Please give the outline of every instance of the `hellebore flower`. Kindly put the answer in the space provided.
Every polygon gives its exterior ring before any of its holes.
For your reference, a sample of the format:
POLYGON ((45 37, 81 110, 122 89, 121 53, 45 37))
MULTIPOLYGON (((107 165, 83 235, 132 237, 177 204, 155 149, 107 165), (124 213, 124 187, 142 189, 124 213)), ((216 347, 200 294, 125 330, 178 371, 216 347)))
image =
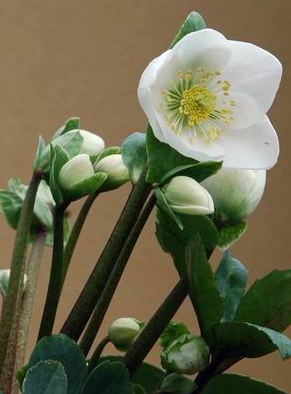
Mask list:
POLYGON ((94 164, 95 172, 103 172, 107 174, 107 178, 104 187, 107 190, 111 190, 120 186, 125 183, 129 180, 129 173, 127 167, 124 165, 121 154, 113 154, 105 157, 101 159, 101 160, 94 164))
POLYGON ((166 143, 183 155, 202 161, 224 161, 224 167, 255 169, 264 169, 272 167, 276 163, 279 152, 279 147, 277 135, 266 115, 273 101, 281 79, 282 68, 278 59, 265 50, 249 43, 228 40, 220 33, 211 29, 203 29, 185 36, 172 48, 153 60, 146 68, 139 83, 138 94, 139 101, 148 118, 156 138, 166 143))

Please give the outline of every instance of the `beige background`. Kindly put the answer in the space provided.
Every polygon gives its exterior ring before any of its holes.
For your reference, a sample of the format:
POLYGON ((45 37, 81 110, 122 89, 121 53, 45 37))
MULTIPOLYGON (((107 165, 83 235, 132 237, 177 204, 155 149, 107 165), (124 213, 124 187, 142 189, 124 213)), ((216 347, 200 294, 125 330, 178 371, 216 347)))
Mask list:
MULTIPOLYGON (((251 272, 250 282, 272 270, 290 267, 290 238, 289 219, 291 204, 290 168, 291 126, 290 118, 291 0, 206 0, 202 1, 137 0, 109 1, 101 0, 54 0, 48 1, 26 0, 0 0, 0 105, 1 127, 0 186, 5 187, 9 177, 18 176, 27 182, 38 134, 42 134, 48 140, 52 132, 69 116, 81 116, 83 127, 101 134, 108 144, 119 144, 128 133, 144 129, 146 120, 136 100, 136 88, 141 74, 147 63, 165 49, 186 15, 194 8, 202 13, 210 26, 219 30, 231 38, 253 42, 271 51, 282 60, 285 71, 282 86, 270 115, 281 140, 281 154, 279 164, 268 175, 268 185, 262 203, 250 221, 249 230, 240 243, 232 249, 235 255, 245 263, 251 272)), ((161 252, 153 233, 153 219, 144 231, 126 271, 104 325, 104 331, 111 320, 121 316, 135 316, 146 321, 177 279, 169 257, 161 252)), ((125 187, 100 198, 93 210, 75 255, 65 288, 56 326, 57 331, 89 273, 123 205, 128 189, 125 187)), ((258 360, 246 360, 237 365, 233 370, 266 380, 287 390, 291 383, 287 362, 281 363, 278 353, 258 360)), ((50 262, 48 252, 42 268, 30 342, 31 347, 37 330, 46 289, 50 262)), ((2 267, 8 267, 14 234, 0 218, 0 263, 2 267)), ((176 317, 185 321, 193 330, 197 329, 191 306, 187 302, 176 317)), ((158 362, 157 351, 149 359, 158 362)))

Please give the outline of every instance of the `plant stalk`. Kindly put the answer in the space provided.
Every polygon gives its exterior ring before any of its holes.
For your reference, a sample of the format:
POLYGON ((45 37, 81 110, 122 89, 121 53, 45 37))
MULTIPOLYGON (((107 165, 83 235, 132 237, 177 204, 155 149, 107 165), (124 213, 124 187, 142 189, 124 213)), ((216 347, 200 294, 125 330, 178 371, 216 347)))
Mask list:
MULTIPOLYGON (((19 218, 13 252, 11 262, 11 267, 8 290, 7 295, 3 303, 0 325, 0 376, 2 372, 3 365, 8 347, 9 337, 12 330, 13 321, 16 321, 21 306, 23 290, 23 283, 25 263, 25 258, 33 213, 34 204, 39 184, 42 176, 39 171, 34 171, 32 178, 28 187, 19 218)), ((0 382, 0 387, 1 389, 2 382, 0 382)))
POLYGON ((56 205, 54 215, 54 227, 53 248, 51 269, 47 295, 42 317, 38 338, 38 341, 44 336, 52 334, 54 324, 58 305, 63 281, 63 264, 64 242, 64 216, 67 204, 59 204, 61 205, 56 205))
POLYGON ((103 292, 99 300, 89 323, 80 343, 80 346, 86 356, 87 355, 91 347, 103 321, 105 315, 122 275, 132 251, 141 232, 155 204, 155 195, 152 194, 137 220, 118 258, 107 282, 103 292))
POLYGON ((160 306, 145 326, 140 334, 124 357, 124 361, 129 371, 132 376, 139 366, 143 361, 158 339, 167 325, 171 320, 185 299, 188 294, 188 279, 186 277, 179 279, 179 281, 160 306))
POLYGON ((121 215, 95 267, 61 330, 61 332, 71 337, 77 342, 86 325, 104 288, 104 285, 107 281, 118 257, 131 230, 134 225, 145 202, 151 190, 151 185, 146 183, 146 177, 147 169, 145 168, 138 182, 133 188, 121 215))

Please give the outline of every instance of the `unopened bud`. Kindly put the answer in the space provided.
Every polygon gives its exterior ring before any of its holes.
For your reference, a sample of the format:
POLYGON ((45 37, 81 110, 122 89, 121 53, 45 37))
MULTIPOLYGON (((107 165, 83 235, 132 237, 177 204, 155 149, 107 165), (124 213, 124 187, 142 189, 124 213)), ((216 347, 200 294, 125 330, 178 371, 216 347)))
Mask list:
POLYGON ((210 214, 214 212, 214 206, 212 198, 208 191, 192 178, 185 176, 175 176, 164 188, 164 195, 168 203, 173 211, 178 213, 190 215, 206 215, 210 214))
POLYGON ((191 375, 201 371, 205 369, 209 363, 210 354, 209 349, 205 341, 201 337, 190 334, 187 334, 182 336, 173 342, 169 346, 161 355, 161 361, 163 368, 169 371, 191 375))
POLYGON ((103 158, 98 162, 94 166, 96 172, 102 171, 107 174, 107 178, 105 183, 102 190, 110 190, 118 187, 125 183, 129 180, 129 175, 127 167, 124 165, 121 154, 113 154, 107 156, 103 158))
POLYGON ((104 140, 99 136, 98 135, 88 131, 80 129, 75 129, 77 130, 72 130, 67 133, 67 134, 72 133, 76 133, 74 132, 78 131, 83 139, 82 146, 81 144, 80 150, 81 155, 82 153, 86 154, 90 156, 96 156, 104 149, 105 145, 104 140))
POLYGON ((141 323, 137 320, 133 318, 119 318, 113 322, 109 328, 108 335, 110 340, 118 350, 122 351, 126 351, 129 349, 137 335, 141 332, 141 323))
POLYGON ((214 201, 215 211, 226 221, 239 221, 250 215, 255 209, 259 203, 263 195, 266 179, 266 170, 247 170, 223 168, 214 175, 206 179, 202 184, 210 193, 214 201))

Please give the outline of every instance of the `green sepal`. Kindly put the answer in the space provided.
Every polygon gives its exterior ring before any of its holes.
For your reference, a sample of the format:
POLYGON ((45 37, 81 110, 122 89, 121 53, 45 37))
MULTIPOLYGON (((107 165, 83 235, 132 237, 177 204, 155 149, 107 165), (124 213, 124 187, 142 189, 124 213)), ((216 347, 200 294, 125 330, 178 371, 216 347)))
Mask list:
POLYGON ((138 180, 143 169, 146 164, 147 160, 146 143, 146 133, 136 132, 127 137, 123 142, 121 148, 121 152, 123 161, 125 165, 128 169, 131 181, 135 184, 138 180))
POLYGON ((227 250, 224 254, 222 259, 215 274, 216 284, 223 302, 224 309, 224 313, 222 317, 222 321, 231 321, 234 319, 236 311, 241 300, 244 294, 246 287, 248 275, 248 271, 242 263, 236 259, 232 257, 227 250))
POLYGON ((166 327, 162 333, 160 337, 159 343, 163 350, 164 350, 173 342, 181 336, 186 334, 190 334, 190 332, 184 323, 171 321, 166 327))
POLYGON ((156 188, 155 190, 155 194, 157 202, 156 202, 158 206, 165 214, 169 216, 170 219, 173 220, 180 229, 183 230, 183 225, 179 217, 173 212, 166 199, 163 192, 162 192, 160 188, 156 188))
POLYGON ((261 279, 256 281, 247 292, 243 298, 238 308, 235 318, 238 321, 245 321, 270 328, 280 332, 284 331, 289 326, 291 322, 291 269, 279 271, 277 270, 273 271, 261 279))
POLYGON ((37 149, 35 157, 33 163, 33 169, 35 170, 39 170, 41 167, 41 159, 43 155, 43 153, 46 148, 46 144, 42 136, 40 135, 39 137, 37 149))
POLYGON ((223 250, 227 250, 230 246, 240 239, 242 235, 246 232, 247 228, 247 224, 245 221, 241 221, 241 222, 233 224, 223 224, 221 228, 219 230, 218 247, 223 250))
POLYGON ((17 227, 18 222, 23 202, 22 200, 13 193, 8 190, 2 190, 4 189, 0 190, 0 210, 4 215, 9 225, 15 230, 17 227))
POLYGON ((115 154, 121 154, 121 147, 117 146, 110 146, 101 151, 95 158, 93 156, 92 163, 92 164, 96 164, 97 163, 102 159, 108 156, 115 154))
POLYGON ((269 385, 264 382, 252 379, 246 376, 237 375, 233 374, 222 374, 214 377, 206 384, 201 391, 201 394, 224 394, 228 393, 243 394, 288 394, 281 390, 269 385))
POLYGON ((31 368, 27 371, 26 376, 23 383, 23 393, 26 394, 67 394, 68 385, 67 378, 63 365, 59 362, 51 360, 42 361, 37 364, 31 368))
POLYGON ((177 34, 170 44, 170 48, 171 48, 185 36, 190 33, 206 28, 206 24, 202 16, 198 13, 193 11, 189 14, 184 22, 180 28, 177 34))
POLYGON ((79 129, 80 127, 80 118, 78 117, 72 117, 68 119, 67 119, 65 123, 55 132, 52 138, 52 140, 54 140, 60 136, 70 131, 79 129))
POLYGON ((64 198, 63 193, 58 181, 58 175, 63 165, 70 160, 70 158, 67 152, 62 148, 58 146, 53 147, 51 144, 51 155, 52 159, 50 168, 49 181, 50 188, 54 199, 57 205, 61 204, 64 202, 64 198))
POLYGON ((103 185, 107 178, 107 174, 103 172, 99 172, 97 173, 96 173, 92 176, 80 182, 75 184, 67 191, 63 191, 63 197, 66 202, 71 202, 79 199, 85 196, 98 191, 100 189, 101 191, 103 185))
POLYGON ((161 389, 163 393, 182 394, 188 394, 192 393, 197 386, 194 382, 184 376, 180 374, 175 373, 171 373, 165 377, 161 385, 161 389))

